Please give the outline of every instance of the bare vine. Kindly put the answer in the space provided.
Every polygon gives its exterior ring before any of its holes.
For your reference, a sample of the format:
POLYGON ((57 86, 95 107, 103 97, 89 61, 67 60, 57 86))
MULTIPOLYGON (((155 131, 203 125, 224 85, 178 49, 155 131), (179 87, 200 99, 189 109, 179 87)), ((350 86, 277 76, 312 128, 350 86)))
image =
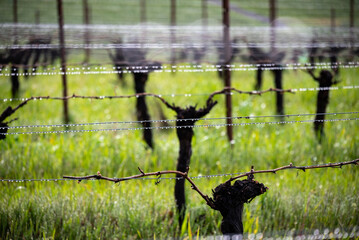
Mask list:
MULTIPOLYGON (((96 100, 111 99, 127 98, 142 97, 148 96, 157 98, 161 101, 168 107, 174 110, 176 109, 176 105, 168 103, 160 94, 148 93, 136 93, 138 94, 126 95, 100 96, 90 96, 78 95, 74 94, 69 96, 62 97, 40 96, 34 96, 27 98, 23 101, 17 106, 11 110, 12 114, 25 105, 29 102, 35 100, 61 100, 65 101, 71 99, 92 99, 96 100)), ((216 91, 210 94, 207 100, 207 103, 212 100, 215 95, 224 94, 228 94, 233 91, 240 94, 259 95, 269 92, 290 93, 295 93, 290 89, 285 89, 287 90, 271 88, 261 91, 245 91, 239 90, 235 88, 230 88, 226 87, 220 91, 216 91)))
MULTIPOLYGON (((95 179, 100 180, 104 180, 116 183, 142 178, 150 176, 158 176, 172 174, 178 175, 185 179, 191 184, 191 188, 197 192, 206 202, 211 208, 215 208, 214 204, 213 199, 203 193, 197 186, 194 182, 188 175, 188 168, 186 172, 182 172, 173 170, 169 170, 153 172, 146 173, 139 167, 140 174, 130 176, 121 178, 113 178, 102 176, 100 172, 94 175, 82 176, 63 176, 64 179, 78 180, 79 184, 83 180, 95 179)), ((263 170, 254 170, 254 167, 252 165, 251 171, 243 173, 229 179, 225 183, 229 183, 237 179, 245 177, 253 178, 253 174, 273 173, 275 174, 279 171, 290 169, 295 169, 304 171, 312 169, 325 168, 341 168, 346 165, 359 165, 359 158, 354 160, 345 162, 322 164, 323 165, 301 166, 296 166, 291 163, 288 165, 273 169, 263 170)))

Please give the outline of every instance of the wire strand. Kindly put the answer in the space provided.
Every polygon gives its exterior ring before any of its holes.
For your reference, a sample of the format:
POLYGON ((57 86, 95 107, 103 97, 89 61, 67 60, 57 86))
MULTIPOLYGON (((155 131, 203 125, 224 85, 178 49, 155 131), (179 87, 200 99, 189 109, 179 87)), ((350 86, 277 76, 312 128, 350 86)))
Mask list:
MULTIPOLYGON (((53 178, 51 179, 0 179, 0 182, 21 183, 26 182, 47 182, 68 181, 78 181, 78 179, 66 178, 53 178)), ((204 175, 190 176, 191 179, 196 179, 215 178, 219 177, 236 176, 246 174, 246 172, 237 172, 233 173, 228 173, 218 174, 204 175)), ((338 163, 331 163, 323 164, 311 165, 303 166, 295 168, 294 169, 302 170, 303 169, 309 169, 329 167, 334 167, 335 165, 348 164, 348 162, 340 162, 338 163)), ((134 178, 130 180, 179 180, 184 178, 182 177, 143 177, 141 178, 134 178)), ((89 178, 85 179, 81 179, 81 181, 91 180, 92 181, 99 180, 101 179, 93 178, 89 178)), ((356 162, 359 160, 357 159, 355 160, 349 162, 356 162)), ((120 179, 122 178, 117 178, 120 179)))
POLYGON ((44 134, 56 134, 79 133, 101 132, 105 132, 128 131, 145 130, 150 129, 166 129, 189 128, 204 128, 215 127, 238 126, 262 125, 288 124, 301 123, 327 122, 351 121, 357 121, 359 118, 346 118, 342 119, 336 119, 314 120, 288 121, 281 121, 261 122, 247 123, 215 124, 202 125, 172 126, 162 126, 129 128, 93 129, 69 130, 45 131, 38 131, 18 132, 14 132, 0 133, 0 135, 21 135, 44 134))
POLYGON ((125 124, 131 124, 154 123, 165 123, 187 121, 206 121, 225 120, 230 119, 234 120, 243 119, 269 118, 276 118, 283 117, 287 118, 292 117, 304 117, 311 116, 342 115, 346 115, 359 114, 359 112, 337 112, 333 113, 312 113, 296 114, 274 115, 252 116, 240 116, 228 117, 206 118, 199 118, 177 119, 151 120, 133 121, 118 121, 102 122, 84 123, 62 124, 50 124, 44 125, 40 124, 36 125, 22 125, 4 127, 0 127, 0 129, 15 129, 36 128, 49 128, 72 127, 102 125, 125 124))
MULTIPOLYGON (((312 65, 308 63, 266 64, 231 64, 227 65, 215 64, 181 65, 167 66, 154 66, 148 65, 142 66, 130 66, 121 68, 119 67, 106 67, 98 66, 92 67, 88 66, 76 67, 70 67, 71 63, 66 69, 66 74, 61 67, 49 67, 42 72, 10 73, 3 73, 0 71, 0 77, 4 76, 5 77, 16 75, 17 76, 38 76, 69 75, 81 75, 108 74, 131 73, 147 73, 151 72, 158 73, 176 73, 174 72, 186 73, 222 72, 224 67, 230 71, 256 71, 260 66, 263 71, 276 70, 312 70, 317 69, 340 68, 344 69, 353 68, 359 68, 359 62, 352 62, 344 63, 338 62, 335 64, 328 62, 323 62, 312 65)), ((9 71, 11 67, 0 68, 2 70, 9 71)), ((110 65, 111 63, 106 64, 110 65)), ((17 66, 21 67, 22 65, 17 66)))
MULTIPOLYGON (((347 85, 345 86, 324 87, 302 88, 298 88, 288 89, 292 92, 295 93, 299 92, 299 93, 311 91, 315 91, 338 90, 354 90, 359 89, 359 85, 347 85)), ((12 98, 0 98, 0 101, 6 102, 19 101, 35 100, 39 101, 46 100, 54 100, 59 99, 60 101, 62 97, 54 97, 44 96, 42 97, 34 97, 12 98)), ((171 93, 173 94, 153 94, 162 97, 173 97, 182 96, 186 97, 199 96, 207 96, 211 94, 212 93, 191 93, 177 94, 171 93)), ((98 99, 102 100, 104 99, 125 98, 129 98, 129 96, 121 96, 117 95, 113 96, 108 96, 102 95, 104 96, 98 96, 78 97, 74 97, 72 98, 79 99, 98 99)), ((233 95, 235 93, 232 92, 228 93, 223 93, 224 95, 228 94, 233 95)), ((253 94, 258 93, 261 91, 252 91, 253 94)), ((136 97, 141 97, 141 95, 139 94, 135 94, 136 97)))

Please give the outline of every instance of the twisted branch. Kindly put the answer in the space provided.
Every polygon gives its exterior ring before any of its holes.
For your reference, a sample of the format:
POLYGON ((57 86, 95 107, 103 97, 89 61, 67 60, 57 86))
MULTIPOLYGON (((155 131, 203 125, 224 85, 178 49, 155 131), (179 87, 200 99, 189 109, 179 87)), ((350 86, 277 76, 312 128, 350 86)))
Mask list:
POLYGON ((206 202, 209 206, 212 206, 213 204, 209 197, 201 192, 194 182, 192 180, 188 175, 188 168, 187 172, 182 172, 174 170, 169 170, 161 171, 146 173, 140 168, 138 167, 140 174, 135 175, 121 178, 111 178, 103 176, 98 171, 96 175, 90 175, 81 177, 71 176, 63 176, 64 179, 67 179, 78 180, 79 184, 82 180, 86 180, 93 179, 111 181, 111 182, 118 183, 124 181, 132 180, 149 176, 158 176, 172 174, 179 175, 183 178, 187 180, 191 185, 191 188, 197 192, 206 202))
POLYGON ((252 177, 253 174, 266 173, 272 173, 276 174, 276 172, 288 169, 296 169, 301 170, 304 172, 309 169, 326 168, 342 168, 342 166, 351 164, 358 165, 359 159, 355 159, 355 160, 345 162, 335 163, 331 163, 319 165, 305 166, 294 166, 291 162, 289 165, 280 167, 278 168, 267 170, 259 170, 255 171, 253 166, 252 165, 251 171, 241 174, 237 176, 233 177, 226 181, 226 183, 230 182, 243 177, 252 177))
POLYGON ((211 94, 210 95, 207 101, 207 102, 211 100, 215 95, 222 94, 230 94, 231 92, 232 91, 241 94, 256 95, 260 95, 260 96, 265 93, 271 92, 286 93, 294 93, 292 94, 296 93, 294 92, 290 89, 284 89, 270 88, 266 90, 260 91, 245 91, 239 90, 235 88, 231 87, 225 87, 225 88, 219 91, 216 91, 211 94))
MULTIPOLYGON (((83 180, 93 179, 110 181, 116 183, 142 178, 149 176, 155 176, 166 175, 170 174, 179 175, 186 180, 191 184, 191 188, 197 192, 206 202, 211 208, 215 208, 213 200, 202 192, 188 175, 188 168, 187 172, 183 172, 172 170, 159 171, 155 172, 145 173, 141 168, 137 168, 141 173, 136 175, 120 178, 111 178, 103 176, 98 171, 96 175, 90 175, 81 177, 75 176, 63 176, 64 179, 78 180, 79 184, 83 180)), ((341 168, 346 165, 359 165, 359 158, 354 160, 345 162, 322 164, 323 165, 301 166, 295 166, 291 163, 288 165, 273 169, 267 170, 259 170, 255 171, 252 165, 251 171, 247 172, 231 178, 223 184, 229 183, 237 179, 244 177, 253 178, 253 174, 266 173, 272 173, 276 174, 276 172, 288 169, 296 169, 301 170, 305 172, 305 170, 321 168, 341 168)))
MULTIPOLYGON (((78 95, 74 94, 69 96, 62 97, 40 96, 33 96, 29 98, 24 98, 27 99, 14 108, 9 107, 7 114, 3 115, 3 120, 8 117, 14 113, 29 102, 35 100, 61 100, 65 101, 71 99, 92 99, 96 100, 111 99, 129 98, 138 97, 143 97, 148 96, 157 98, 169 108, 177 112, 178 108, 174 103, 171 104, 164 99, 161 94, 145 93, 138 93, 130 95, 98 96, 90 96, 78 95)), ((290 89, 285 89, 287 90, 271 88, 266 90, 260 91, 244 91, 231 87, 226 87, 220 91, 216 91, 210 94, 206 102, 207 106, 211 105, 213 97, 220 94, 228 94, 233 91, 240 94, 259 95, 270 92, 291 93, 295 93, 290 89)))

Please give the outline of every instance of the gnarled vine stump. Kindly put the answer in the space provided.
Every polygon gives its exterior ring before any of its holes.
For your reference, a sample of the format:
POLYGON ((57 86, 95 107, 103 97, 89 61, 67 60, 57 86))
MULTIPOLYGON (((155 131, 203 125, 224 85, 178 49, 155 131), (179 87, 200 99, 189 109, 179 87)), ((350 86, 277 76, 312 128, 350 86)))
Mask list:
MULTIPOLYGON (((177 171, 183 172, 187 172, 189 167, 192 153, 192 138, 194 134, 193 129, 195 123, 198 119, 203 117, 210 112, 210 111, 217 103, 216 101, 212 101, 210 98, 207 102, 206 106, 200 109, 196 110, 196 106, 190 106, 186 108, 182 108, 172 105, 166 104, 166 106, 173 110, 177 113, 176 130, 179 141, 179 154, 177 162, 177 171)), ((185 179, 180 178, 182 179, 176 180, 175 187, 175 197, 176 205, 179 215, 179 221, 180 225, 182 224, 184 219, 186 206, 185 195, 185 179)), ((179 174, 177 177, 181 177, 179 174)))
POLYGON ((11 94, 12 98, 18 97, 19 95, 20 88, 19 75, 19 68, 16 66, 11 66, 11 75, 10 79, 11 83, 11 94))
POLYGON ((324 123, 326 110, 329 103, 329 95, 330 91, 329 87, 336 84, 338 82, 334 80, 333 74, 330 71, 326 70, 321 70, 318 78, 310 70, 309 72, 313 79, 319 83, 319 88, 320 88, 317 95, 316 112, 317 114, 315 118, 314 124, 314 128, 315 134, 319 142, 321 142, 324 137, 324 123))
MULTIPOLYGON (((114 56, 110 51, 109 53, 110 57, 113 61, 114 65, 119 72, 119 78, 123 83, 125 85, 123 77, 123 71, 125 68, 129 68, 134 78, 134 85, 136 94, 141 94, 146 92, 145 88, 149 77, 149 73, 161 67, 161 63, 155 62, 146 61, 146 52, 140 49, 134 48, 126 48, 128 49, 117 48, 114 56)), ((136 103, 136 110, 137 120, 140 121, 143 127, 143 138, 146 143, 150 148, 154 148, 153 138, 152 133, 151 124, 150 120, 151 120, 147 105, 145 96, 138 96, 136 103)), ((120 40, 115 44, 120 44, 123 42, 120 40)))
MULTIPOLYGON (((124 77, 124 71, 128 65, 125 58, 124 52, 122 49, 122 48, 117 47, 115 50, 115 54, 113 55, 110 50, 109 53, 109 57, 110 57, 112 61, 114 66, 118 72, 118 78, 122 85, 126 87, 126 83, 124 77)), ((118 45, 122 44, 122 40, 117 40, 119 41, 114 42, 114 44, 118 45)))
MULTIPOLYGON (((147 144, 150 148, 153 148, 153 140, 151 127, 150 116, 148 112, 148 108, 145 100, 145 96, 141 96, 136 99, 137 119, 138 121, 142 121, 142 126, 144 127, 143 134, 143 138, 147 144)), ((144 72, 146 73, 133 73, 134 77, 135 89, 136 93, 144 93, 147 80, 148 80, 148 73, 144 72)))
POLYGON ((221 66, 221 68, 218 72, 218 75, 220 79, 224 81, 224 70, 226 67, 225 65, 231 64, 234 60, 236 56, 240 53, 240 50, 238 46, 237 45, 238 39, 236 38, 234 38, 230 44, 230 54, 229 59, 226 59, 225 54, 225 47, 223 41, 217 41, 213 43, 218 46, 215 47, 217 48, 218 58, 217 65, 221 66))
POLYGON ((13 98, 18 97, 20 89, 20 85, 19 76, 21 68, 23 69, 24 75, 26 79, 29 75, 29 68, 32 68, 31 73, 35 73, 38 67, 41 66, 45 67, 49 64, 53 64, 53 63, 59 56, 58 50, 50 50, 45 48, 37 47, 35 46, 42 45, 49 45, 51 42, 51 37, 45 38, 36 38, 30 39, 28 43, 31 47, 22 49, 11 49, 5 52, 0 54, 0 69, 9 64, 11 71, 10 79, 11 85, 11 93, 13 98))
POLYGON ((15 111, 26 103, 22 104, 21 104, 16 108, 14 109, 11 107, 10 106, 8 107, 1 113, 0 118, 0 140, 4 140, 6 137, 6 135, 5 135, 8 131, 8 125, 13 121, 17 120, 16 118, 12 120, 8 121, 10 122, 5 122, 5 118, 6 119, 12 115, 15 111))
POLYGON ((5 133, 6 134, 8 130, 8 123, 6 123, 0 122, 0 140, 2 140, 6 138, 6 137, 5 133))
MULTIPOLYGON (((279 115, 281 115, 280 119, 283 119, 284 111, 284 96, 282 92, 276 92, 276 113, 279 115)), ((282 82, 282 75, 283 71, 280 65, 278 65, 274 66, 278 69, 272 70, 272 71, 274 75, 274 84, 276 89, 283 89, 282 82)))
MULTIPOLYGON (((263 69, 265 68, 265 65, 271 65, 275 68, 272 70, 274 77, 274 82, 275 88, 279 89, 283 89, 282 82, 282 75, 283 71, 281 67, 280 62, 285 58, 285 52, 280 52, 272 51, 267 53, 255 46, 248 46, 249 54, 249 61, 257 66, 256 82, 254 88, 257 90, 261 90, 263 81, 262 80, 263 69)), ((279 115, 284 115, 284 97, 282 93, 278 92, 276 94, 276 113, 279 115)))
POLYGON ((210 206, 215 210, 219 210, 223 218, 221 224, 221 232, 226 235, 239 234, 243 234, 243 225, 242 218, 244 203, 248 203, 252 201, 255 197, 260 195, 266 192, 267 188, 263 184, 253 180, 254 179, 250 178, 242 181, 240 180, 235 181, 233 185, 229 182, 224 183, 217 186, 213 192, 213 206, 210 206))

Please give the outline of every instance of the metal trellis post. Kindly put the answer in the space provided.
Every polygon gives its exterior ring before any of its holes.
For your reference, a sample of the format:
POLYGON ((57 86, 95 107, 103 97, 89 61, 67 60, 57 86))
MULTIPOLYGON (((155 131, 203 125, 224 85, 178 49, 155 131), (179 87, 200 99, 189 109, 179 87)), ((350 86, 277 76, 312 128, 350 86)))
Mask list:
MULTIPOLYGON (((60 53, 61 64, 62 74, 63 96, 65 97, 68 95, 67 92, 67 88, 66 67, 66 57, 65 48, 64 33, 63 24, 64 26, 63 15, 63 11, 62 0, 57 0, 58 19, 59 29, 60 53)), ((68 101, 64 99, 63 104, 63 109, 64 119, 65 123, 69 123, 69 118, 68 101)))
POLYGON ((90 22, 90 16, 89 9, 88 0, 83 0, 83 20, 85 27, 84 35, 85 51, 85 56, 84 63, 87 65, 90 59, 90 49, 88 46, 90 43, 90 36, 89 27, 88 29, 90 22))
MULTIPOLYGON (((230 65, 231 54, 230 37, 230 31, 229 33, 230 25, 230 20, 229 16, 230 16, 229 0, 222 0, 223 25, 223 36, 224 54, 225 62, 224 60, 223 72, 225 87, 231 88, 231 73, 229 69, 228 65, 230 65)), ((226 101, 225 100, 226 107, 227 127, 227 134, 228 140, 232 143, 233 138, 232 115, 232 100, 231 96, 230 91, 227 92, 229 93, 225 95, 226 101)))

